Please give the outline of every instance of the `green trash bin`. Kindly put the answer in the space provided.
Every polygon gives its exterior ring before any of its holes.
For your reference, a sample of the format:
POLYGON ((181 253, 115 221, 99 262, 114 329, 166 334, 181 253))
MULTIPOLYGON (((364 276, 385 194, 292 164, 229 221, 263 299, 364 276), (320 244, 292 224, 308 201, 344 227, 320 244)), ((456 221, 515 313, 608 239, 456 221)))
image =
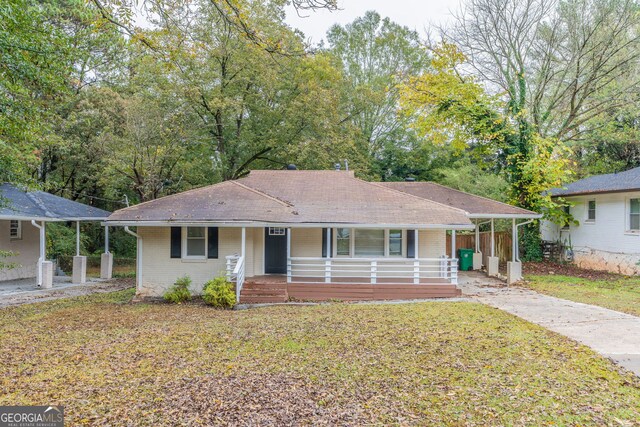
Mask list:
POLYGON ((459 266, 459 270, 463 271, 467 271, 472 270, 473 266, 473 256, 474 250, 465 248, 458 249, 459 266))

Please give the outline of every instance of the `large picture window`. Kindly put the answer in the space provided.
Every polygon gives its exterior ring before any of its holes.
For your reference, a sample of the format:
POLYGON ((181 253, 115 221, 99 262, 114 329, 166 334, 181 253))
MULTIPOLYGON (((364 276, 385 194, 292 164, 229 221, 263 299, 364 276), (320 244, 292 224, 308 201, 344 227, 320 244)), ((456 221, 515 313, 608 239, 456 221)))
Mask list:
POLYGON ((630 205, 629 218, 630 230, 636 231, 640 231, 640 198, 630 199, 630 205))
POLYGON ((384 256, 385 248, 384 230, 366 229, 356 229, 354 239, 354 256, 370 257, 384 256))
POLYGON ((185 257, 204 258, 206 255, 206 231, 205 227, 186 227, 185 257))

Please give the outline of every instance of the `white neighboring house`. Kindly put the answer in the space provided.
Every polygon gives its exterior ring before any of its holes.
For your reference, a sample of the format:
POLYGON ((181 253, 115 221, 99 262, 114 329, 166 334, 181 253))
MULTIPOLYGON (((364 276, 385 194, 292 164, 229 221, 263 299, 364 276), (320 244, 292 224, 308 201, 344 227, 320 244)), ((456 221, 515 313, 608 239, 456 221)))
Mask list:
POLYGON ((544 240, 570 244, 573 249, 575 263, 581 267, 600 270, 605 270, 628 275, 640 275, 640 167, 623 172, 594 176, 577 181, 561 189, 552 190, 553 197, 562 197, 572 204, 568 211, 579 224, 562 225, 544 221, 542 225, 542 236, 544 240))

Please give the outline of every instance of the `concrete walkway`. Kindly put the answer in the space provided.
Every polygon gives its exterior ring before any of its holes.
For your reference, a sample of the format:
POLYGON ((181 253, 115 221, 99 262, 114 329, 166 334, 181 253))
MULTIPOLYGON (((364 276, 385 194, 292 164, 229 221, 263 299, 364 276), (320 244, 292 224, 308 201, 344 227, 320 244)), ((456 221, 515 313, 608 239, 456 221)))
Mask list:
POLYGON ((540 294, 527 289, 516 287, 507 288, 504 283, 494 279, 489 279, 481 273, 466 273, 460 284, 463 294, 490 306, 503 310, 575 340, 590 347, 597 352, 640 376, 640 317, 619 312, 600 307, 566 300, 540 294))

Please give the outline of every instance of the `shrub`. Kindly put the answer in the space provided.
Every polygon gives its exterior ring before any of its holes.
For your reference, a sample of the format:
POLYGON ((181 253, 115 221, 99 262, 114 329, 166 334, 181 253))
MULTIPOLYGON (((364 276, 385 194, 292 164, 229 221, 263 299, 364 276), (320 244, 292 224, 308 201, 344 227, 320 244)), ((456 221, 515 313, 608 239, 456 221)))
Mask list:
POLYGON ((234 306, 236 302, 236 297, 232 283, 228 282, 224 276, 218 277, 205 283, 202 297, 205 302, 206 303, 215 307, 224 308, 230 308, 234 306))
POLYGON ((165 301, 173 303, 180 303, 185 302, 191 299, 191 293, 190 289, 191 281, 190 277, 185 275, 184 277, 179 278, 163 296, 165 301))

